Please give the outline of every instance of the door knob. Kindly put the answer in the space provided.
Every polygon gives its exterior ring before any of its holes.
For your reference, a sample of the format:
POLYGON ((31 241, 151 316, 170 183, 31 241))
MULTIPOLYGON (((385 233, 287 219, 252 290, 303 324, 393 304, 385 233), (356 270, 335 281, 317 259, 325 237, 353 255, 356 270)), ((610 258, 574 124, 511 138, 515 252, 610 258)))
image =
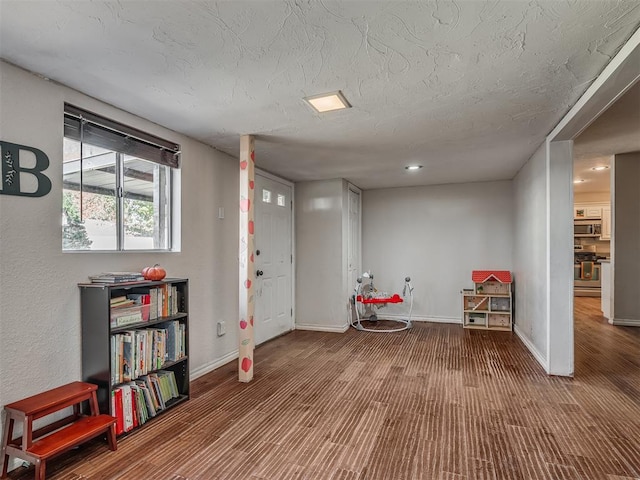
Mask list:
POLYGON ((257 270, 256 275, 258 277, 263 275, 265 273, 261 270, 257 270))

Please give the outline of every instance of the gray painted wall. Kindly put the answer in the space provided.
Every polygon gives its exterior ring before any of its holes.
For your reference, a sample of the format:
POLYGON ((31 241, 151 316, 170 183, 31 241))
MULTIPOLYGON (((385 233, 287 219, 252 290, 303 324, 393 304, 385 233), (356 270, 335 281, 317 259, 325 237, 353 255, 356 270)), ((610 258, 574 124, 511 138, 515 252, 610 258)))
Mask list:
POLYGON ((7 403, 80 378, 81 370, 80 345, 81 340, 79 294, 77 283, 87 281, 89 275, 105 271, 139 270, 143 267, 157 262, 163 265, 171 276, 189 277, 190 281, 190 358, 192 375, 206 372, 237 351, 236 325, 238 300, 238 220, 236 216, 238 196, 238 169, 236 160, 209 147, 62 86, 44 80, 0 61, 0 84, 3 92, 12 93, 0 96, 0 130, 2 140, 40 148, 48 155, 52 165, 45 172, 53 184, 51 192, 43 198, 14 197, 0 194, 0 291, 2 295, 0 304, 0 406, 7 403), (65 101, 179 143, 182 147, 182 183, 190 186, 182 190, 181 253, 63 253, 61 247, 61 229, 63 106, 65 101), (230 326, 225 337, 216 337, 216 320, 226 320, 230 326), (229 214, 222 220, 217 218, 218 207, 224 207, 229 214))
MULTIPOLYGON (((414 312, 415 318, 436 321, 457 322, 461 321, 461 308, 460 289, 472 286, 471 271, 477 269, 513 270, 514 211, 511 181, 370 190, 363 191, 363 270, 371 270, 375 277, 375 285, 380 290, 392 293, 400 293, 407 275, 412 277, 414 288, 414 312)), ((401 315, 405 306, 387 310, 401 315)))
POLYGON ((609 191, 605 192, 588 192, 584 193, 574 192, 574 203, 610 203, 611 197, 610 192, 609 191))
POLYGON ((516 282, 515 321, 516 331, 541 363, 546 366, 547 358, 547 252, 546 248, 547 228, 546 203, 546 149, 544 143, 523 167, 514 179, 515 222, 514 265, 516 282))
POLYGON ((640 254, 640 195, 640 152, 615 155, 614 160, 614 187, 613 192, 614 206, 613 210, 614 214, 612 241, 613 299, 613 324, 634 324, 640 326, 640 275, 640 254))
POLYGON ((296 183, 295 192, 296 270, 296 328, 329 331, 344 331, 347 327, 347 318, 348 295, 345 284, 347 271, 346 266, 346 182, 340 178, 335 180, 304 182, 296 183))

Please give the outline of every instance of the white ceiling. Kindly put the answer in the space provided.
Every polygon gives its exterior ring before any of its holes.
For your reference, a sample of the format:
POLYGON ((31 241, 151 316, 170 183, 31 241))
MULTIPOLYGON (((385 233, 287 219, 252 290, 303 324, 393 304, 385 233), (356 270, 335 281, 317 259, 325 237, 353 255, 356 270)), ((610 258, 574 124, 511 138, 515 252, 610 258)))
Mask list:
POLYGON ((640 4, 637 0, 515 1, 274 1, 49 1, 0 0, 0 57, 128 111, 198 139, 237 157, 240 134, 257 134, 257 165, 295 181, 344 177, 364 189, 370 188, 510 179, 640 24, 640 4), (320 115, 303 103, 302 97, 341 89, 354 108, 320 115), (403 166, 417 162, 426 168, 410 174, 403 166))
POLYGON ((616 154, 640 151, 640 82, 638 82, 576 138, 574 144, 574 179, 585 180, 581 183, 574 184, 574 192, 579 193, 610 192, 610 170, 594 171, 594 167, 605 165, 611 166, 612 157, 616 154))

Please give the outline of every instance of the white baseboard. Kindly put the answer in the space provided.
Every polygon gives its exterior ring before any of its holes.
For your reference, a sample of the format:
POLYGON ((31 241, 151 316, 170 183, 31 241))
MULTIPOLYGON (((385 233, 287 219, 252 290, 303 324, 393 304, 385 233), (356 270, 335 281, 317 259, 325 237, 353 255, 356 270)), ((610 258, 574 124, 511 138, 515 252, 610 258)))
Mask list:
MULTIPOLYGON (((418 322, 446 323, 451 324, 462 324, 461 318, 455 317, 428 316, 427 316, 412 315, 411 320, 413 322, 417 321, 418 322)), ((381 315, 378 317, 382 320, 384 319, 395 320, 406 320, 408 317, 401 315, 381 315)))
POLYGON ((196 369, 190 372, 190 382, 232 361, 238 358, 239 354, 238 350, 234 350, 220 358, 215 360, 196 369))
POLYGON ((564 377, 572 377, 575 375, 574 374, 573 370, 569 370, 553 371, 549 369, 546 370, 546 371, 548 375, 564 377))
POLYGON ((640 327, 640 320, 636 319, 624 319, 614 318, 610 320, 609 319, 609 323, 615 326, 627 326, 640 327))
POLYGON ((349 329, 349 325, 345 324, 341 326, 326 326, 318 325, 300 324, 296 324, 294 329, 298 330, 315 331, 337 333, 344 333, 349 329))
POLYGON ((514 324, 514 331, 527 348, 544 369, 548 373, 550 374, 549 369, 548 362, 544 355, 539 351, 531 341, 518 326, 514 324))

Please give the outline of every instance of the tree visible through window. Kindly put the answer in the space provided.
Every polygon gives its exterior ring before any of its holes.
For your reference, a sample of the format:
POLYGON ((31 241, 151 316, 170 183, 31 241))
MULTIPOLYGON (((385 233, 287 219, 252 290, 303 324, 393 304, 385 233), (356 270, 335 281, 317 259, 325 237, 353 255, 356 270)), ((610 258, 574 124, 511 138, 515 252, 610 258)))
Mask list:
POLYGON ((177 165, 178 145, 167 155, 167 148, 155 145, 113 128, 113 122, 105 120, 106 126, 101 125, 100 118, 92 115, 88 121, 82 113, 77 116, 73 115, 75 107, 69 107, 72 113, 65 112, 65 129, 63 167, 63 250, 169 250, 171 246, 171 197, 172 165, 177 165))

